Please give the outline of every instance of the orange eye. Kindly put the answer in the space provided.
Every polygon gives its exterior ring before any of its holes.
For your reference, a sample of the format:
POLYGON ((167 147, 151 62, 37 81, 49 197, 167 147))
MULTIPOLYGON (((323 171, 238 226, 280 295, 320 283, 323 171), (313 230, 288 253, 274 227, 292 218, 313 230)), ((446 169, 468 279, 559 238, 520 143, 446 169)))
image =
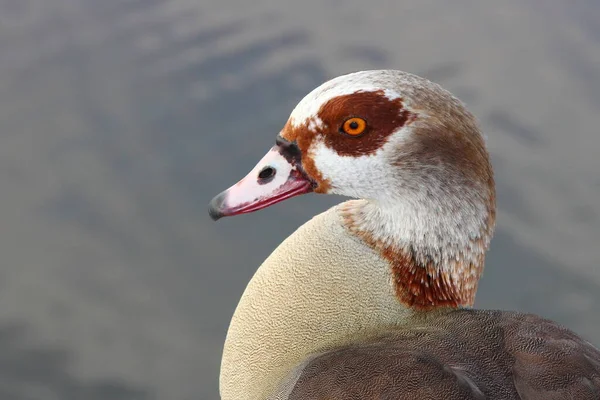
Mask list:
POLYGON ((342 131, 347 134, 352 136, 356 136, 361 135, 366 130, 367 124, 365 120, 361 118, 357 117, 353 117, 346 120, 342 126, 342 131))

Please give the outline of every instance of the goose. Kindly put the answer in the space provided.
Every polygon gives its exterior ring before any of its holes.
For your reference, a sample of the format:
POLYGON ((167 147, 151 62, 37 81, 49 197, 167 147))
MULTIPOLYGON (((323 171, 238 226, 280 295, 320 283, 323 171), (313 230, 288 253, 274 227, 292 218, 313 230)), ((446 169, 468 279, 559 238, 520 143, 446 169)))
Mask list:
POLYGON ((558 399, 600 399, 600 350, 561 325, 536 315, 496 310, 481 310, 472 308, 495 224, 496 206, 493 170, 478 122, 465 105, 442 87, 416 75, 394 70, 360 71, 332 79, 313 90, 297 104, 273 146, 244 179, 211 200, 208 212, 213 219, 253 212, 298 195, 309 193, 336 194, 351 198, 313 218, 284 240, 263 263, 248 284, 232 317, 224 345, 219 383, 222 400, 477 399, 553 400, 558 399))

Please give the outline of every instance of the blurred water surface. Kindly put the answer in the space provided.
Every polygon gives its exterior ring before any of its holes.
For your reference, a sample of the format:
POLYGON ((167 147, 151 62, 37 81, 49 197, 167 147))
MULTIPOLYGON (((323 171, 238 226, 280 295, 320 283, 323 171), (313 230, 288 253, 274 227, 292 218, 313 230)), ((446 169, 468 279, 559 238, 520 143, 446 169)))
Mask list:
POLYGON ((600 345, 600 246, 600 159, 597 155, 600 138, 600 3, 592 0, 509 0, 493 5, 475 1, 408 1, 393 5, 382 2, 335 1, 280 2, 275 0, 239 1, 151 0, 0 0, 0 254, 0 399, 218 399, 217 381, 221 348, 229 318, 248 279, 271 250, 305 220, 341 200, 317 195, 294 199, 262 212, 212 224, 205 209, 211 197, 243 176, 267 150, 295 104, 312 88, 335 75, 361 69, 396 68, 414 72, 439 82, 464 100, 481 120, 496 167, 500 208, 498 229, 478 297, 477 306, 531 311, 558 320, 600 345))

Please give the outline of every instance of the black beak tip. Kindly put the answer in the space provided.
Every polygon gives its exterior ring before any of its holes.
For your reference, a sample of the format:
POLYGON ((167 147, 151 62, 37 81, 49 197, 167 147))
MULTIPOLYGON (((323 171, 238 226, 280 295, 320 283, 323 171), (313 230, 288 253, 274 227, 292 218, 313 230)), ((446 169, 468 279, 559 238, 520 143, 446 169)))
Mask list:
POLYGON ((226 198, 225 193, 221 193, 213 198, 209 204, 209 210, 208 208, 209 215, 212 220, 216 221, 225 216, 223 212, 221 211, 226 198))

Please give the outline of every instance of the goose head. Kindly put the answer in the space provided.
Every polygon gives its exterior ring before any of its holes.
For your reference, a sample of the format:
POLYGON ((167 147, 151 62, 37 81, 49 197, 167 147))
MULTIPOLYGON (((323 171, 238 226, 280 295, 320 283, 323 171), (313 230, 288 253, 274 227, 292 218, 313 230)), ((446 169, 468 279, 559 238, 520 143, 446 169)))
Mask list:
POLYGON ((459 306, 472 304, 495 221, 495 192, 492 168, 478 124, 462 103, 438 85, 420 77, 399 71, 380 70, 358 72, 333 79, 316 88, 300 101, 276 139, 275 145, 246 177, 213 199, 208 209, 213 219, 256 211, 294 196, 311 192, 342 195, 361 200, 344 203, 342 217, 349 232, 367 243, 391 262, 399 299, 410 306, 424 308, 442 305, 459 306))

